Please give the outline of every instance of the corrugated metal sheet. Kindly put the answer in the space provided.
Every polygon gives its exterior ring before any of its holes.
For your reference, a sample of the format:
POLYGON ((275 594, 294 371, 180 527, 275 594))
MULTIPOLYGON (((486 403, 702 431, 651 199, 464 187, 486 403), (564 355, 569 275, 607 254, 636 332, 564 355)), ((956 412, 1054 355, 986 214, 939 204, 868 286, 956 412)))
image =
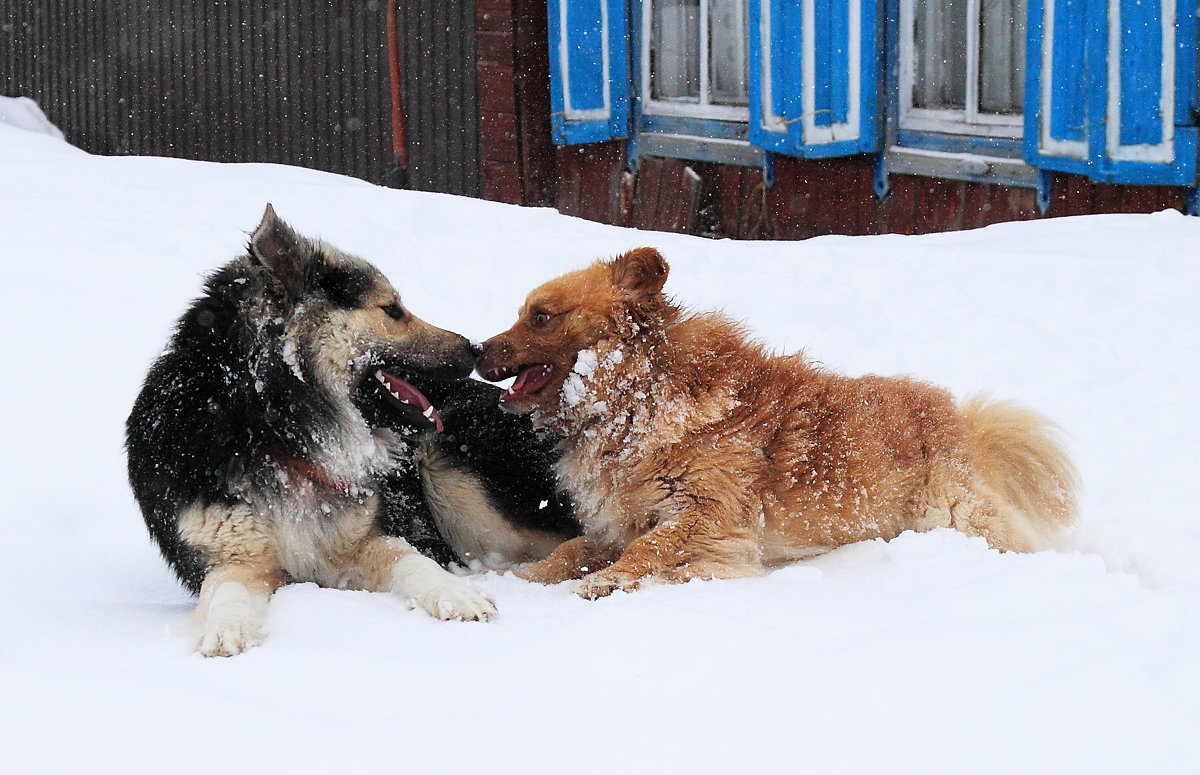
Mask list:
MULTIPOLYGON (((385 4, 376 0, 313 2, 202 0, 106 0, 0 0, 0 94, 33 97, 73 143, 93 153, 159 155, 212 160, 287 163, 352 175, 379 183, 387 182, 393 164, 385 4)), ((478 136, 474 81, 473 3, 427 1, 403 4, 414 22, 404 24, 405 100, 409 118, 411 179, 423 189, 478 194, 478 136)))
POLYGON ((477 196, 481 194, 479 117, 476 70, 475 0, 399 0, 399 24, 401 45, 402 101, 406 118, 410 185, 417 189, 477 196))

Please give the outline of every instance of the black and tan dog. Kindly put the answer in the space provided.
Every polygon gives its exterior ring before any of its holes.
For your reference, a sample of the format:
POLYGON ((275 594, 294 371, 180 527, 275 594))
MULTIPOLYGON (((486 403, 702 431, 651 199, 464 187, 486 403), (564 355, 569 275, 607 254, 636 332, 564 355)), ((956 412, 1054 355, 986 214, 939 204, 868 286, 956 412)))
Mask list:
POLYGON ((464 338, 413 317, 384 276, 367 262, 295 233, 268 208, 244 255, 219 268, 208 280, 203 294, 182 316, 170 344, 151 369, 126 424, 130 482, 150 533, 183 584, 199 595, 200 653, 231 656, 259 643, 268 600, 275 589, 290 581, 397 593, 441 619, 487 620, 496 614, 492 601, 427 555, 496 568, 544 556, 573 531, 565 503, 554 493, 551 445, 496 407, 498 389, 465 379, 474 365, 478 350, 464 338))

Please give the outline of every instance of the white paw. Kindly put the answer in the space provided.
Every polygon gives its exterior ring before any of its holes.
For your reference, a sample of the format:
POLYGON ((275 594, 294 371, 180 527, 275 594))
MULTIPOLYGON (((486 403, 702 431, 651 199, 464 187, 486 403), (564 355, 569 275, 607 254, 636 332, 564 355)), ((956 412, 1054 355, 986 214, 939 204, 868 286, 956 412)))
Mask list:
POLYGON ((197 649, 204 657, 228 657, 236 655, 262 643, 264 638, 263 633, 256 628, 247 627, 245 622, 226 622, 214 627, 206 626, 197 649))
POLYGON ((424 594, 418 595, 413 598, 414 603, 440 620, 489 621, 497 615, 497 609, 490 598, 459 579, 453 579, 462 586, 447 584, 437 589, 433 589, 424 594))
POLYGON ((421 555, 413 554, 405 557, 398 561, 393 571, 393 591, 408 598, 417 606, 441 620, 488 621, 497 616, 497 609, 490 597, 474 588, 470 583, 447 572, 431 560, 421 555))
POLYGON ((266 601, 251 594, 243 584, 236 582, 224 582, 216 589, 207 607, 207 612, 197 650, 206 657, 220 656, 225 657, 234 656, 262 643, 264 638, 261 625, 265 617, 266 601))

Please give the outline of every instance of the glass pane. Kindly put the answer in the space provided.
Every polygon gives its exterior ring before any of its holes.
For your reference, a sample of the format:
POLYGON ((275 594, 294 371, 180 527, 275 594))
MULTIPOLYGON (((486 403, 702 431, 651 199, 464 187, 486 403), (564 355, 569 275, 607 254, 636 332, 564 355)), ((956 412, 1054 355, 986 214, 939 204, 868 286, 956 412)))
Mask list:
POLYGON ((980 19, 979 110, 985 113, 1019 115, 1023 113, 1024 67, 1026 48, 1025 20, 1027 15, 1027 0, 981 0, 980 19))
POLYGON ((658 0, 652 7, 651 87, 652 99, 698 101, 700 93, 700 75, 699 0, 658 0))
POLYGON ((709 12, 710 34, 709 50, 711 62, 710 101, 715 104, 748 106, 747 29, 747 0, 710 0, 709 12))
POLYGON ((915 107, 935 109, 965 109, 966 73, 967 58, 966 43, 967 0, 914 0, 914 76, 913 103, 915 107))

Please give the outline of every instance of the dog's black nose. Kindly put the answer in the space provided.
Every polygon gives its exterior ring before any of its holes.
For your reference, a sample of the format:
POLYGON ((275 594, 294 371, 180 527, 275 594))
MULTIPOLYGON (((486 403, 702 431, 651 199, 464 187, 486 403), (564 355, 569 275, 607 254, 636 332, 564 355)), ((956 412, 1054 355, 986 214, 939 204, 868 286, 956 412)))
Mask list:
POLYGON ((482 354, 484 348, 482 344, 478 342, 472 341, 469 343, 469 347, 474 356, 477 358, 482 354))

